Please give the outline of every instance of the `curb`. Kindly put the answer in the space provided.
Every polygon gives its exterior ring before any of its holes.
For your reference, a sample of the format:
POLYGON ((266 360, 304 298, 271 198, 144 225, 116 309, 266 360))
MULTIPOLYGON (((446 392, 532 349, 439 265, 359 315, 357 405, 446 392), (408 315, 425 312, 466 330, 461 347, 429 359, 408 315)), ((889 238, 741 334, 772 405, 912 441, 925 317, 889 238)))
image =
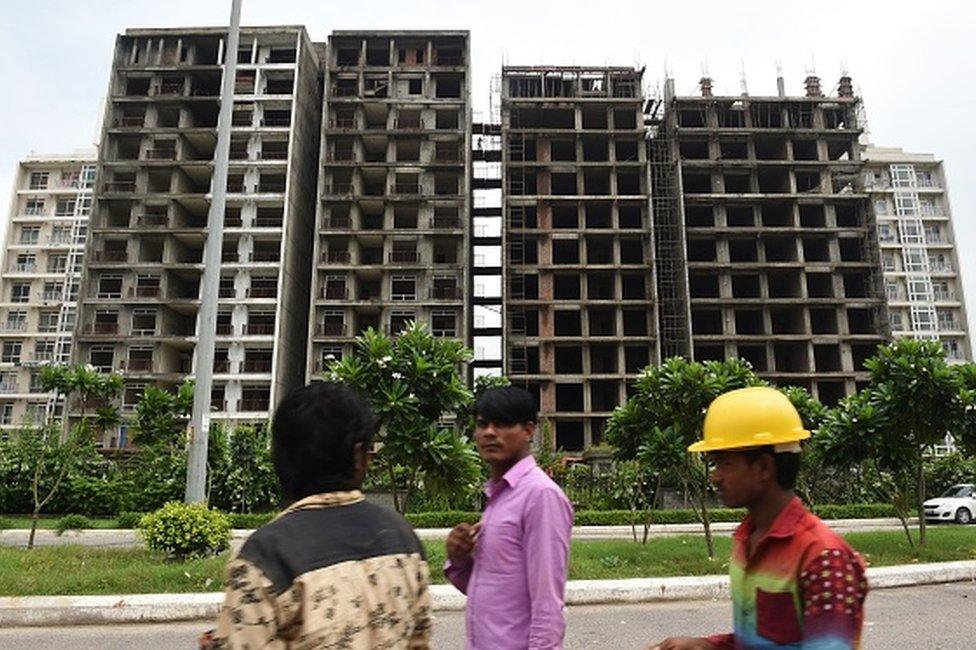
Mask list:
MULTIPOLYGON (((209 593, 113 595, 109 596, 41 596, 0 598, 0 628, 10 627, 126 623, 152 623, 209 619, 215 618, 223 598, 223 593, 209 593)), ((725 576, 686 577, 608 580, 576 580, 567 582, 566 605, 585 605, 729 599, 729 579, 725 576)), ((872 589, 881 589, 969 581, 976 583, 976 560, 940 563, 869 568, 868 577, 872 589)), ((449 585, 432 585, 431 593, 434 611, 459 611, 465 608, 465 596, 449 585)))

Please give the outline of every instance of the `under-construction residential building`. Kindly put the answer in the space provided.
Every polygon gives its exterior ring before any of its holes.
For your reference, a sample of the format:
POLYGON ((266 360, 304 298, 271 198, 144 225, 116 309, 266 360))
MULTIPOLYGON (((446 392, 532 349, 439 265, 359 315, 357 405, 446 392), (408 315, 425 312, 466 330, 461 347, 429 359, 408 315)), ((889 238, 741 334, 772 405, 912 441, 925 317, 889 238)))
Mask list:
POLYGON ((823 96, 817 77, 808 77, 805 96, 786 96, 780 79, 778 96, 713 96, 710 78, 701 81, 701 96, 674 96, 672 80, 667 83, 663 104, 658 111, 655 137, 668 148, 679 173, 668 186, 655 187, 655 193, 670 195, 671 212, 655 213, 655 220, 678 221, 684 246, 658 247, 658 266, 668 267, 683 286, 666 288, 674 296, 668 311, 662 303, 662 314, 671 317, 668 327, 687 330, 668 339, 687 342, 685 350, 673 350, 700 360, 740 357, 749 361, 760 376, 781 385, 802 385, 829 405, 855 390, 857 383, 867 378, 862 364, 888 336, 876 230, 864 187, 857 99, 848 77, 841 78, 837 96, 823 96), (683 315, 679 304, 686 295, 683 315))
POLYGON ((505 354, 508 378, 538 394, 541 416, 552 421, 556 445, 570 452, 599 444, 606 419, 626 399, 626 385, 647 365, 658 360, 648 166, 642 106, 642 70, 624 67, 504 67, 500 81, 503 160, 505 354))
POLYGON ((334 31, 330 37, 325 77, 317 223, 307 365, 309 378, 319 375, 331 360, 351 352, 355 337, 369 327, 395 335, 410 321, 422 323, 437 337, 457 338, 469 344, 468 325, 469 231, 471 168, 470 56, 468 31, 334 31))
POLYGON ((941 340, 949 362, 971 361, 972 354, 945 174, 943 164, 932 155, 905 152, 900 149, 868 146, 864 151, 866 182, 877 223, 890 324, 893 336, 941 340))
POLYGON ((83 258, 96 173, 96 150, 84 149, 69 154, 31 155, 18 164, 9 212, 3 266, 0 270, 0 438, 6 430, 41 423, 50 411, 63 405, 53 403, 53 395, 43 391, 40 382, 40 367, 47 363, 70 363, 83 258))
MULTIPOLYGON (((125 380, 123 411, 132 408, 147 383, 171 388, 193 374, 194 348, 197 340, 204 244, 210 218, 224 221, 211 418, 232 421, 264 420, 282 394, 303 381, 320 110, 318 53, 302 27, 242 28, 238 52, 226 52, 226 28, 132 29, 117 37, 98 161, 99 179, 88 247, 87 273, 82 290, 76 359, 105 371, 122 370, 125 380), (225 215, 210 215, 218 112, 223 102, 234 102, 225 215), (222 96, 223 61, 236 56, 236 76, 232 96, 222 96)), ((125 445, 125 435, 104 442, 125 445)))

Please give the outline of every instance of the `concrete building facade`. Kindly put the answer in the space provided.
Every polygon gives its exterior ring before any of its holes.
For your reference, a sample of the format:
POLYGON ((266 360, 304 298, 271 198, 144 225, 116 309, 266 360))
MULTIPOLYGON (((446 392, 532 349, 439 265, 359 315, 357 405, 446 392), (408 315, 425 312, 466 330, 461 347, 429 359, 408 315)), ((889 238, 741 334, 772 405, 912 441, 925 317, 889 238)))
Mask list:
POLYGON ((331 360, 352 352, 355 337, 369 327, 395 335, 410 321, 422 322, 437 337, 457 338, 469 344, 469 296, 471 169, 470 51, 468 31, 334 31, 330 37, 325 71, 317 219, 307 364, 309 379, 319 376, 331 360))
POLYGON ((890 325, 893 336, 941 340, 949 362, 972 361, 972 353, 944 166, 934 155, 905 152, 901 149, 868 146, 864 152, 866 184, 877 223, 890 325))
POLYGON ((16 171, 9 212, 0 281, 0 434, 23 425, 40 423, 48 413, 63 406, 53 402, 53 396, 42 391, 39 381, 40 367, 50 363, 68 363, 71 358, 79 288, 96 174, 96 149, 82 149, 69 154, 31 155, 20 162, 16 171))
POLYGON ((541 416, 552 421, 556 445, 572 452, 600 443, 603 428, 613 409, 625 401, 627 384, 642 368, 658 359, 654 294, 654 260, 651 233, 649 171, 643 121, 642 71, 632 68, 503 67, 501 82, 501 127, 503 158, 505 361, 508 378, 538 395, 541 416))
MULTIPOLYGON (((318 52, 302 27, 242 28, 238 53, 225 53, 226 29, 206 28, 129 30, 117 38, 98 161, 99 177, 88 248, 88 271, 82 288, 76 360, 107 370, 124 372, 123 414, 133 407, 146 384, 170 387, 193 375, 204 245, 207 232, 218 112, 222 102, 233 102, 232 136, 226 197, 211 418, 215 420, 236 421, 264 420, 283 393, 304 381, 307 296, 309 290, 320 110, 318 52), (226 56, 238 57, 233 97, 221 97, 222 64, 226 56)), ((125 445, 124 433, 104 444, 125 445)))
POLYGON ((858 103, 848 77, 841 78, 837 96, 824 96, 817 77, 806 79, 806 96, 786 96, 781 79, 779 96, 713 96, 710 78, 701 79, 701 96, 675 96, 670 81, 656 119, 658 146, 669 150, 679 178, 661 189, 672 210, 654 217, 682 224, 668 251, 659 250, 658 263, 682 271, 673 273, 669 309, 661 312, 674 321, 662 327, 675 352, 701 360, 740 357, 749 361, 760 376, 776 383, 803 386, 829 405, 851 392, 867 377, 862 364, 888 336, 876 230, 862 178, 864 164, 859 143, 858 103))

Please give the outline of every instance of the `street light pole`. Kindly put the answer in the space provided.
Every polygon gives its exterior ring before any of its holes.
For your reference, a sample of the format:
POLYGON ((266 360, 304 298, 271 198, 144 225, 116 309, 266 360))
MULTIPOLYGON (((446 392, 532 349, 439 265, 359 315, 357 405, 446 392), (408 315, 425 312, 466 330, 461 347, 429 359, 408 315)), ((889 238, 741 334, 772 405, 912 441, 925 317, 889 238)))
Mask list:
POLYGON ((212 389, 217 307, 222 251, 233 100, 240 26, 241 0, 232 0, 229 30, 223 54, 223 73, 211 191, 211 200, 208 215, 208 227, 203 258, 204 266, 200 291, 201 304, 198 315, 198 339, 195 351, 195 389, 189 431, 190 439, 185 498, 186 503, 205 503, 206 467, 208 451, 209 416, 212 389))

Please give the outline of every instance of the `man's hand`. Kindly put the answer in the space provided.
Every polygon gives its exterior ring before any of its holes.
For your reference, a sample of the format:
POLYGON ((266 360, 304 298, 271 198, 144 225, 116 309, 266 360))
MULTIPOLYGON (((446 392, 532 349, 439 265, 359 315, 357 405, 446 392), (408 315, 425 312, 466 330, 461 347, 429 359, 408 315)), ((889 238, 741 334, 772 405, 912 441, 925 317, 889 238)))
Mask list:
POLYGON ((473 525, 466 523, 461 523, 454 527, 447 538, 446 545, 446 550, 448 558, 453 562, 460 562, 470 557, 474 550, 478 534, 482 525, 479 523, 473 525))
POLYGON ((657 644, 646 645, 645 650, 714 650, 714 645, 707 640, 702 638, 688 637, 671 637, 657 644))

